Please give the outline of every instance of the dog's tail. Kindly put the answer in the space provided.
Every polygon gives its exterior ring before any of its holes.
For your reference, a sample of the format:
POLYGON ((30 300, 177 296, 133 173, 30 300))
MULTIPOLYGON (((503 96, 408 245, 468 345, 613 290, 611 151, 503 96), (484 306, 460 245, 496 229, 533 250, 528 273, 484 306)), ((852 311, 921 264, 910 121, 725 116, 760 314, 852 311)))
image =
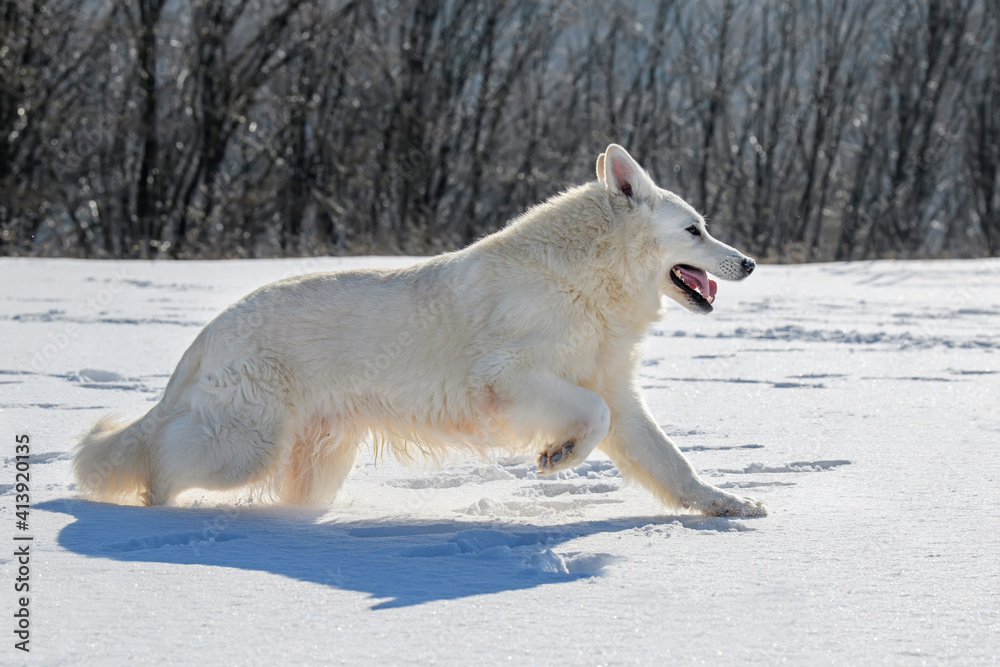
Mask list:
POLYGON ((90 499, 117 502, 149 501, 150 482, 153 474, 151 454, 165 427, 177 398, 193 382, 202 357, 205 335, 203 331, 184 354, 166 386, 163 397, 144 417, 130 423, 122 421, 111 415, 102 417, 81 440, 74 452, 72 469, 80 490, 90 499))
POLYGON ((149 441, 152 434, 147 422, 151 417, 151 413, 133 423, 124 423, 109 415, 101 418, 82 439, 75 451, 72 466, 74 475, 81 490, 91 499, 106 501, 121 501, 132 500, 146 490, 149 477, 149 441))

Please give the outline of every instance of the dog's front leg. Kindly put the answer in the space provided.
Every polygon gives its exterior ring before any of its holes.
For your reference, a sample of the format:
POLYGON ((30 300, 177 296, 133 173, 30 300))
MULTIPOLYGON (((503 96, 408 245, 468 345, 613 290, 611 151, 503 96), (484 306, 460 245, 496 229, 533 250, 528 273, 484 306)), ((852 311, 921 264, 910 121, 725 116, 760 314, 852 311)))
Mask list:
POLYGON ((631 387, 612 403, 612 424, 608 437, 600 444, 600 449, 609 456, 625 477, 637 481, 657 495, 665 504, 695 509, 711 516, 765 517, 768 511, 760 501, 739 497, 704 482, 700 479, 687 459, 657 424, 647 409, 637 388, 631 387))
POLYGON ((538 455, 538 471, 542 474, 549 474, 580 465, 607 434, 610 426, 610 410, 604 399, 594 392, 566 381, 554 375, 538 371, 530 371, 518 375, 507 382, 504 401, 506 417, 519 433, 532 439, 541 438, 544 444, 538 455))

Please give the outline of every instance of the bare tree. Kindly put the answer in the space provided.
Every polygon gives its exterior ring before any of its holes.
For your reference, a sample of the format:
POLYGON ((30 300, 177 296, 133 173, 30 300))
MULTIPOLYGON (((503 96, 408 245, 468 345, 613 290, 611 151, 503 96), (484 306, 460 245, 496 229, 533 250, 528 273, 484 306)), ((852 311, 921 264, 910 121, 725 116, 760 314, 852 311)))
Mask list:
POLYGON ((978 57, 972 65, 972 77, 968 91, 970 116, 967 136, 967 156, 966 160, 972 194, 973 207, 987 252, 991 255, 1000 255, 1000 7, 995 3, 986 3, 980 18, 981 30, 978 37, 978 57))
POLYGON ((0 5, 0 190, 0 253, 135 257, 223 257, 355 252, 434 252, 467 243, 569 183, 592 178, 593 156, 611 140, 626 144, 665 183, 701 207, 719 234, 770 260, 786 261, 887 256, 1000 253, 998 9, 988 0, 907 0, 875 4, 856 0, 724 0, 605 3, 598 0, 488 0, 480 4, 439 0, 193 0, 188 3, 57 0, 9 0, 0 5))

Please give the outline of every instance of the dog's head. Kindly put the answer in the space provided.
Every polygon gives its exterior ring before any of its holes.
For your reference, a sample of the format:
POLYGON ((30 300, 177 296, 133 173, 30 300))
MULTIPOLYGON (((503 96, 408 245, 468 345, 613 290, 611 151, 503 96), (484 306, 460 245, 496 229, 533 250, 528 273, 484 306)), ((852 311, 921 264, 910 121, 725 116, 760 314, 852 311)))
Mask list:
POLYGON ((624 210, 630 218, 651 225, 662 262, 660 291, 694 312, 710 313, 718 287, 708 274, 727 280, 743 280, 756 268, 754 260, 714 238, 708 233, 704 219, 696 210, 675 194, 657 186, 625 149, 612 143, 597 159, 597 175, 607 190, 614 210, 624 210))

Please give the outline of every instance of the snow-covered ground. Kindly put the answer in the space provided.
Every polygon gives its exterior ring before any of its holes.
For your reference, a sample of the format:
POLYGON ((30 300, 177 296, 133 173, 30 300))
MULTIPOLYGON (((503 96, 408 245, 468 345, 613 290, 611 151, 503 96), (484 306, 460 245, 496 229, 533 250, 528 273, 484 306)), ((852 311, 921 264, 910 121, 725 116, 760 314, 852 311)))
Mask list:
POLYGON ((179 507, 128 507, 81 501, 71 480, 68 452, 81 432, 106 411, 136 418, 152 406, 183 350, 218 310, 259 285, 292 273, 367 265, 399 265, 412 261, 396 258, 205 262, 116 262, 0 259, 0 429, 4 456, 0 474, 0 555, 2 664, 408 664, 650 664, 702 662, 709 664, 986 664, 1000 659, 1000 261, 882 262, 761 268, 744 284, 721 283, 715 314, 702 318, 673 305, 645 343, 641 380, 651 409, 705 477, 720 486, 765 499, 772 516, 754 520, 715 519, 663 511, 643 489, 624 486, 616 468, 597 455, 575 471, 542 480, 526 462, 456 460, 442 469, 410 468, 365 456, 329 511, 295 510, 189 492, 179 507), (13 536, 30 536, 30 654, 15 650, 18 569, 13 536), (16 529, 15 436, 31 436, 29 530, 16 529))

